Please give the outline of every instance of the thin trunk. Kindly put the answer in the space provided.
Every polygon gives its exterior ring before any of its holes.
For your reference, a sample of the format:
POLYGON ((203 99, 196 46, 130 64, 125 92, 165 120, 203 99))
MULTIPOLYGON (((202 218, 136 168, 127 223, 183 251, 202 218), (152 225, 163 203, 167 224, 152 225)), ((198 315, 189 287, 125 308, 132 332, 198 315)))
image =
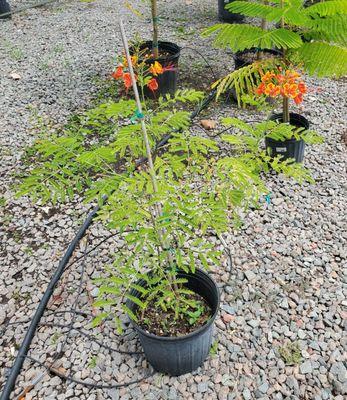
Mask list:
POLYGON ((157 0, 151 0, 152 23, 153 25, 153 38, 152 49, 155 60, 159 57, 158 37, 158 15, 157 4, 157 0))
POLYGON ((288 97, 283 97, 283 122, 286 123, 290 123, 289 106, 289 101, 288 97))
MULTIPOLYGON (((267 23, 266 19, 263 18, 261 21, 261 28, 262 30, 266 30, 267 26, 267 23)), ((257 56, 257 57, 258 62, 261 58, 261 53, 262 52, 258 51, 257 56)), ((269 1, 265 0, 263 2, 264 5, 267 5, 269 1)))
MULTIPOLYGON (((289 100, 287 97, 283 97, 283 122, 286 123, 290 123, 289 108, 289 100)), ((283 62, 285 63, 286 56, 286 52, 284 48, 282 48, 281 51, 282 52, 283 62)), ((281 21, 281 28, 284 28, 284 19, 282 16, 281 21)), ((283 0, 281 0, 280 3, 280 7, 283 8, 284 6, 284 4, 283 0)))

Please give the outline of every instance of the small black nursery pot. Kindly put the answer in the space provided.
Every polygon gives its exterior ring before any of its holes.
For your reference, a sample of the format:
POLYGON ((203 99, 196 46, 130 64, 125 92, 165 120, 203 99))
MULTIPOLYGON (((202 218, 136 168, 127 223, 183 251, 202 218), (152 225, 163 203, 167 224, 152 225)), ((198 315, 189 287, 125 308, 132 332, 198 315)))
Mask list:
MULTIPOLYGON (((207 357, 211 349, 214 323, 216 317, 219 309, 220 301, 220 297, 218 288, 216 284, 209 275, 200 270, 196 270, 195 274, 182 272, 178 274, 178 277, 187 279, 186 287, 203 297, 210 306, 212 311, 211 317, 206 324, 188 335, 176 337, 162 337, 149 333, 143 329, 133 321, 131 321, 134 327, 137 332, 146 357, 149 363, 159 372, 175 376, 177 376, 194 371, 202 364, 207 357)), ((132 311, 136 310, 136 305, 128 299, 127 304, 132 311)), ((140 295, 136 290, 132 290, 131 294, 136 296, 140 295)), ((137 283, 143 286, 145 282, 141 281, 137 283)))
MULTIPOLYGON (((302 162, 304 157, 305 143, 303 139, 297 140, 294 138, 283 141, 278 141, 271 138, 265 137, 265 146, 267 150, 271 156, 281 156, 285 160, 290 158, 295 159, 296 162, 302 162)), ((298 114, 294 113, 290 113, 290 125, 307 130, 309 129, 309 121, 304 117, 298 114)), ((279 122, 283 122, 283 115, 279 113, 280 114, 275 114, 270 117, 270 121, 271 120, 279 122)))
MULTIPOLYGON (((159 41, 159 58, 155 59, 150 57, 145 60, 146 64, 150 65, 157 61, 165 68, 171 67, 162 74, 155 77, 158 83, 158 90, 152 91, 147 87, 144 88, 144 93, 146 97, 151 98, 157 98, 161 95, 169 94, 173 95, 176 91, 177 86, 178 70, 178 65, 180 54, 180 47, 173 43, 169 42, 159 41)), ((152 54, 152 41, 147 41, 142 44, 139 49, 141 52, 145 52, 148 48, 148 54, 152 54)))
POLYGON ((246 66, 250 65, 258 59, 258 55, 260 54, 260 59, 269 58, 271 58, 275 56, 281 56, 281 52, 279 50, 269 49, 262 49, 260 50, 253 48, 249 49, 247 49, 243 51, 236 52, 234 56, 235 68, 235 70, 239 69, 246 66))
POLYGON ((0 0, 0 19, 9 19, 11 18, 11 14, 8 14, 12 11, 11 10, 10 6, 7 0, 0 0), (7 14, 5 15, 1 16, 3 15, 1 14, 7 14))
POLYGON ((218 19, 221 21, 231 23, 235 23, 241 22, 244 20, 244 16, 240 14, 235 13, 231 13, 229 10, 225 9, 225 6, 233 1, 234 0, 218 0, 218 19))

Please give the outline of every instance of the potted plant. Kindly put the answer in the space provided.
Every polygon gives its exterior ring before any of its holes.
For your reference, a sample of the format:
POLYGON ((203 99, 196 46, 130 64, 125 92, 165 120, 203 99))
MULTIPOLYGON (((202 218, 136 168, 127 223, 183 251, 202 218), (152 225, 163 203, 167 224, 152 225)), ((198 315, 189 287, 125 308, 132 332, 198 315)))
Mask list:
POLYGON ((120 313, 127 313, 139 335, 148 361, 159 371, 175 375, 179 375, 196 369, 204 361, 210 350, 213 326, 219 307, 218 287, 205 271, 214 265, 218 267, 221 262, 221 254, 210 239, 211 234, 219 235, 226 230, 238 211, 258 202, 260 195, 265 191, 263 182, 246 159, 235 157, 219 158, 217 141, 191 135, 187 129, 190 124, 189 113, 178 109, 177 104, 201 100, 201 94, 193 91, 176 92, 175 97, 161 98, 156 109, 145 109, 144 114, 136 110, 136 103, 131 99, 105 103, 83 115, 80 119, 81 126, 62 130, 61 134, 39 140, 35 145, 41 165, 35 165, 29 177, 23 180, 19 193, 50 200, 61 200, 74 195, 73 189, 83 192, 88 201, 108 195, 108 201, 101 209, 98 218, 110 228, 115 229, 121 234, 124 245, 117 253, 113 263, 105 269, 97 281, 100 296, 94 305, 103 310, 94 322, 99 324, 103 318, 113 316, 120 331, 122 327, 120 313), (154 153, 155 142, 166 133, 172 135, 164 151, 154 153), (149 164, 134 170, 134 161, 147 157, 149 164), (148 133, 147 137, 140 137, 143 122, 148 133), (122 173, 115 168, 122 158, 122 173), (110 120, 114 129, 104 130, 110 120))
MULTIPOLYGON (((157 98, 161 95, 170 94, 174 94, 177 88, 178 66, 180 51, 180 47, 174 43, 166 41, 159 41, 159 20, 157 0, 145 0, 150 2, 151 9, 152 31, 152 40, 136 43, 130 49, 134 60, 136 60, 134 67, 138 76, 142 76, 146 82, 139 82, 143 87, 143 93, 146 97, 157 98)), ((124 58, 124 62, 119 63, 114 71, 113 76, 117 76, 117 70, 120 74, 120 67, 124 68, 127 75, 128 72, 126 63, 124 58)), ((126 89, 129 81, 126 75, 125 84, 126 89)))
POLYGON ((241 14, 233 13, 227 10, 227 6, 234 0, 218 0, 218 17, 221 21, 230 23, 239 22, 243 20, 244 19, 242 15, 241 14))
MULTIPOLYGON (((234 127, 238 133, 231 135, 225 134, 221 138, 233 146, 233 151, 250 158, 257 167, 257 173, 268 172, 270 168, 277 172, 293 177, 299 182, 306 180, 313 182, 308 170, 303 167, 299 164, 291 163, 292 159, 296 157, 300 149, 296 148, 293 142, 298 141, 310 144, 319 144, 323 142, 323 137, 318 134, 314 131, 308 129, 308 125, 299 129, 293 125, 277 121, 273 118, 262 122, 250 124, 236 118, 223 118, 223 124, 227 127, 234 127), (278 147, 272 151, 268 151, 269 147, 272 143, 276 143, 278 147), (261 147, 264 140, 267 144, 265 150, 261 147)), ((299 124, 301 116, 294 114, 294 119, 297 118, 299 124)))
MULTIPOLYGON (((41 195, 44 199, 63 199, 68 195, 74 195, 72 187, 86 192, 86 199, 99 199, 107 194, 107 202, 101 207, 98 217, 108 228, 117 230, 123 242, 114 257, 113 263, 104 270, 96 281, 98 286, 98 300, 94 303, 103 311, 93 320, 96 325, 112 316, 120 332, 123 327, 120 315, 123 311, 129 316, 142 344, 146 357, 156 370, 173 375, 180 375, 197 369, 207 356, 211 347, 213 324, 219 309, 219 295, 217 285, 204 270, 221 263, 221 254, 210 239, 211 234, 219 237, 237 217, 239 211, 244 212, 251 205, 255 206, 266 189, 260 175, 263 160, 259 158, 259 151, 250 145, 246 152, 236 152, 234 157, 220 157, 218 141, 192 135, 187 128, 190 124, 189 113, 177 107, 177 102, 184 103, 201 100, 201 93, 192 91, 177 92, 174 96, 161 97, 155 109, 141 105, 129 52, 126 51, 136 103, 131 99, 105 103, 85 114, 80 120, 81 126, 72 125, 70 129, 63 129, 61 134, 39 140, 34 147, 38 152, 41 165, 34 167, 28 177, 24 179, 19 194, 41 195), (155 150, 154 144, 164 134, 170 137, 165 149, 155 150), (134 167, 136 160, 145 158, 148 162, 140 168, 134 167), (107 121, 111 121, 112 129, 104 131, 107 121)), ((267 158, 282 172, 302 178, 306 169, 279 162, 279 157, 267 158)), ((123 25, 121 24, 122 36, 127 50, 123 25)), ((226 142, 232 143, 230 137, 225 137, 226 142)))
POLYGON ((276 50, 277 54, 269 59, 258 59, 231 73, 217 82, 218 94, 224 91, 234 87, 240 105, 242 95, 252 93, 259 83, 263 71, 282 65, 296 65, 301 67, 304 72, 321 77, 338 77, 347 74, 347 63, 346 34, 345 27, 347 19, 347 1, 324 1, 308 6, 304 0, 281 0, 275 3, 268 4, 264 0, 250 1, 243 1, 234 1, 227 6, 228 10, 242 14, 249 17, 261 18, 263 22, 260 27, 247 24, 218 24, 209 28, 204 32, 204 36, 215 35, 214 43, 217 47, 228 48, 236 52, 259 50, 276 50), (273 23, 271 29, 265 22, 273 23))

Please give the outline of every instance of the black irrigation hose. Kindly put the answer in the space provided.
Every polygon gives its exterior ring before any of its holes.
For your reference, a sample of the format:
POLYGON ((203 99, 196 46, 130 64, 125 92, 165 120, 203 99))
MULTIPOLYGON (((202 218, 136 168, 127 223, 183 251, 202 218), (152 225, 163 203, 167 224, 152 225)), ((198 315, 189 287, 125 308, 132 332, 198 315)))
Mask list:
MULTIPOLYGON (((10 11, 0 14, 0 19, 3 18, 11 18, 11 15, 22 12, 26 11, 33 8, 42 7, 58 1, 59 0, 47 0, 40 3, 30 5, 20 8, 13 10, 12 11, 8 5, 10 11)), ((1 2, 3 0, 0 0, 0 4, 1 2)), ((5 0, 5 4, 6 4, 6 0, 5 0)))
POLYGON ((155 373, 154 371, 142 377, 128 382, 111 385, 106 385, 98 384, 94 382, 86 382, 82 380, 77 379, 70 375, 65 375, 53 368, 48 366, 40 361, 30 356, 26 355, 26 358, 39 365, 45 368, 49 371, 63 379, 78 384, 88 387, 98 389, 113 389, 125 387, 129 386, 133 384, 139 383, 146 379, 153 376, 155 373))
POLYGON ((8 400, 13 389, 17 378, 22 368, 24 360, 27 354, 38 325, 42 317, 55 288, 61 277, 69 260, 86 231, 89 227, 93 219, 101 207, 97 205, 88 216, 83 224, 78 231, 75 237, 70 244, 66 252, 60 262, 43 296, 33 317, 24 339, 20 347, 15 361, 5 384, 0 400, 8 400))
MULTIPOLYGON (((66 252, 60 262, 42 298, 36 310, 24 339, 19 349, 15 360, 5 384, 1 395, 0 400, 8 400, 12 391, 13 391, 17 378, 21 370, 37 328, 55 288, 65 270, 67 264, 80 241, 91 224, 93 219, 100 209, 100 205, 94 206, 94 208, 78 231, 75 237, 70 244, 66 252)), ((191 115, 191 119, 198 115, 213 99, 215 97, 216 91, 212 91, 207 97, 191 115)), ((171 136, 172 135, 167 135, 157 144, 156 149, 157 149, 167 143, 171 136)), ((96 386, 89 384, 88 385, 82 381, 83 382, 76 382, 92 387, 105 388, 100 385, 96 386)), ((138 166, 144 163, 147 159, 142 159, 136 164, 138 166)), ((103 196, 103 202, 107 200, 107 196, 103 196)), ((74 378, 68 377, 64 377, 69 380, 73 380, 74 378)), ((43 364, 43 366, 48 367, 43 364)))

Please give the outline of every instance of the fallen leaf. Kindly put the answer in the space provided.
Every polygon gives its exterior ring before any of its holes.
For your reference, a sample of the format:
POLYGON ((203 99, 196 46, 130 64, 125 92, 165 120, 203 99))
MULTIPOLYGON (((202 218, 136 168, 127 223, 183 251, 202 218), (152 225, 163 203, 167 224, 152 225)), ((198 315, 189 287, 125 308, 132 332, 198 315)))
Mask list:
POLYGON ((12 72, 10 75, 10 77, 14 80, 19 80, 21 79, 21 75, 17 74, 19 73, 12 72))
POLYGON ((200 120, 200 125, 201 123, 202 127, 208 130, 215 129, 215 128, 217 124, 217 122, 213 120, 200 120))

